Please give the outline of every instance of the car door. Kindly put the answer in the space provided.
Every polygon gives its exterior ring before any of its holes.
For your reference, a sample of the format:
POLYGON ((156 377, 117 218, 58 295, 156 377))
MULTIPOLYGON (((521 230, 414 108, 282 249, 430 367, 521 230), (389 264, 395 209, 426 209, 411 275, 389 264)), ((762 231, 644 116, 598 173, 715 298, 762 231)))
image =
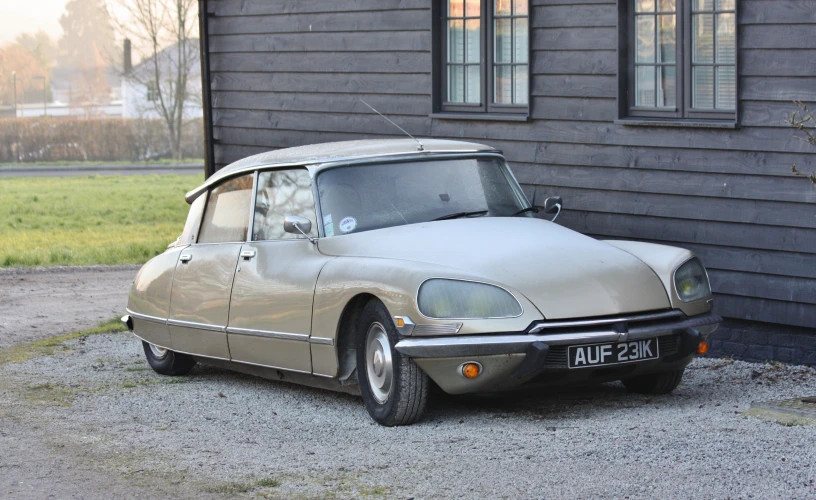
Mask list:
POLYGON ((171 294, 168 327, 174 350, 215 358, 230 359, 226 334, 229 312, 230 295, 241 248, 247 238, 254 174, 249 174, 225 181, 209 191, 207 202, 197 241, 182 251, 176 267, 171 294))
MULTIPOLYGON (((252 238, 243 246, 232 292, 227 336, 232 359, 236 361, 302 372, 311 372, 310 337, 314 289, 320 269, 330 258, 322 255, 305 236, 284 232, 284 218, 288 215, 301 216, 315 222, 315 207, 310 176, 305 168, 259 172, 258 176, 252 238)), ((316 223, 308 235, 317 237, 316 223)))

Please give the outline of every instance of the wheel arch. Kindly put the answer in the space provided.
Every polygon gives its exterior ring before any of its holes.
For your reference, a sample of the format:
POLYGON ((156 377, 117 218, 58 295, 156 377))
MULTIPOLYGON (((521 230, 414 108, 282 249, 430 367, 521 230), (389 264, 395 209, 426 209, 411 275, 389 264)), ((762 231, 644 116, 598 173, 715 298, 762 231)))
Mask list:
POLYGON ((384 302, 375 295, 367 292, 363 292, 356 295, 349 300, 344 308, 339 320, 337 334, 338 378, 343 383, 357 383, 356 365, 355 328, 359 320, 361 314, 366 305, 372 301, 384 302))

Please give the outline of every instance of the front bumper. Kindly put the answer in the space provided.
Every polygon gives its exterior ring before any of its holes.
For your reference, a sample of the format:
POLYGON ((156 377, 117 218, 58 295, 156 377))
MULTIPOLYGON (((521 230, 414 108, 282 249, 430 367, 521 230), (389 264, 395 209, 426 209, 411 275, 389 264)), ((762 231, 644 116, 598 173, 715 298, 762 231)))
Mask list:
POLYGON ((427 338, 404 338, 394 346, 402 354, 412 358, 447 393, 461 393, 503 390, 532 381, 564 384, 593 380, 621 378, 637 374, 682 368, 692 361, 699 343, 718 327, 723 318, 710 314, 688 318, 677 310, 657 314, 584 321, 542 323, 531 326, 527 333, 454 336, 427 338), (616 365, 605 365, 594 368, 569 369, 567 363, 567 347, 576 345, 626 342, 642 339, 658 339, 660 356, 656 359, 616 365), (469 360, 482 363, 483 373, 474 379, 467 379, 459 374, 458 367, 469 360))

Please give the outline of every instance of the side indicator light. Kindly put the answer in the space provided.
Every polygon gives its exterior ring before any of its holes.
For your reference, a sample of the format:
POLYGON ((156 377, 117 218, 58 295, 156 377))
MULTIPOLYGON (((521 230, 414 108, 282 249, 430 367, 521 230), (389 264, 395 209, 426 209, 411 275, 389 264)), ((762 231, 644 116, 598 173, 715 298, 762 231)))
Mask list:
POLYGON ((466 378, 470 379, 474 379, 480 375, 482 371, 482 365, 476 362, 468 362, 461 365, 460 370, 460 374, 466 378))
POLYGON ((698 345, 697 350, 697 354, 700 355, 704 355, 708 353, 709 349, 709 344, 705 341, 701 341, 698 345))
POLYGON ((396 319, 397 325, 395 326, 400 327, 404 327, 405 325, 405 323, 404 318, 399 317, 397 318, 396 319))

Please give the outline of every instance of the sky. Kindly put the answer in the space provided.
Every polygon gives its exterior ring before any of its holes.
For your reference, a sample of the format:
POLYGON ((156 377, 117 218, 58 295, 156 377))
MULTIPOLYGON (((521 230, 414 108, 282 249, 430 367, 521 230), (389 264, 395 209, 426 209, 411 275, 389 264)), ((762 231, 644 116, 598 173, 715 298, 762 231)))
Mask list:
POLYGON ((41 29, 50 35, 55 40, 61 36, 62 30, 58 20, 64 11, 67 0, 0 0, 0 44, 13 41, 21 33, 34 33, 41 29))

